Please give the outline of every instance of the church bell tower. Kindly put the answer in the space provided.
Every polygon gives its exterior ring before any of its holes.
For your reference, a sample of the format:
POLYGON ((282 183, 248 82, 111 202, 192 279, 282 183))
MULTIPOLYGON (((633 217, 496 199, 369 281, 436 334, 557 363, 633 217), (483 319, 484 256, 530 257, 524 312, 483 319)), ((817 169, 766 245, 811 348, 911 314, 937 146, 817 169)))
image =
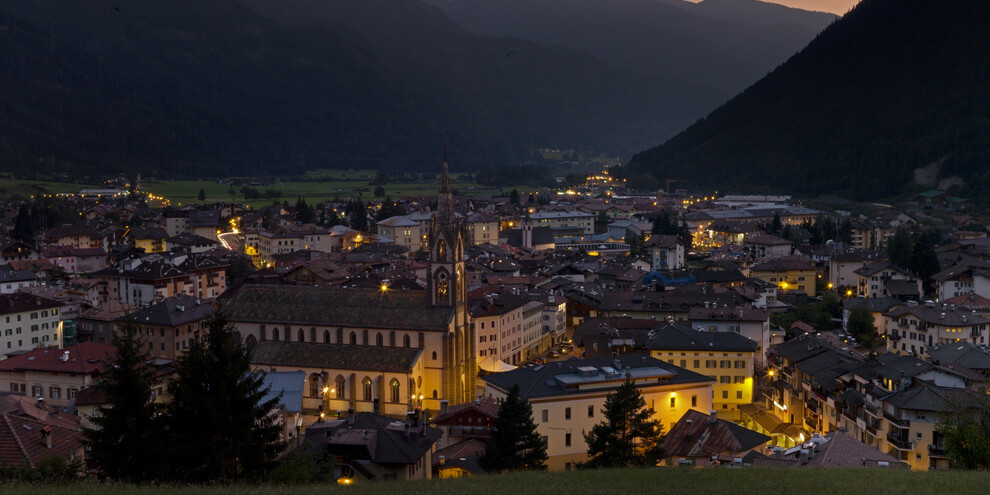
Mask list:
POLYGON ((474 399, 477 370, 476 346, 467 308, 465 274, 463 225, 455 213, 445 147, 443 160, 442 177, 437 209, 431 220, 428 239, 429 257, 427 287, 428 300, 433 307, 450 308, 452 320, 444 340, 443 384, 444 394, 453 404, 468 402, 474 399))

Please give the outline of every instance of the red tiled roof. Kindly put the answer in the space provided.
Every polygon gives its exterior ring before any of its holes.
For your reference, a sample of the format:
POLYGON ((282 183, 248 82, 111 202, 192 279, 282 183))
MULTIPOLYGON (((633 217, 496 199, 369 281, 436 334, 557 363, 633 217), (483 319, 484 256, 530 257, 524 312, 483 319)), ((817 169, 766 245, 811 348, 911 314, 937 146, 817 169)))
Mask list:
POLYGON ((36 467, 42 459, 52 456, 66 456, 72 454, 81 454, 85 440, 84 434, 81 430, 48 424, 37 420, 4 414, 0 416, 0 467, 8 467, 23 466, 26 462, 31 468, 36 467), (52 436, 51 447, 47 446, 42 432, 47 429, 52 436))
POLYGON ((0 371, 35 371, 77 373, 89 374, 101 371, 109 358, 115 355, 115 347, 111 345, 92 342, 86 342, 75 345, 63 350, 50 348, 38 349, 0 361, 0 371), (62 356, 68 353, 68 359, 63 361, 62 356))

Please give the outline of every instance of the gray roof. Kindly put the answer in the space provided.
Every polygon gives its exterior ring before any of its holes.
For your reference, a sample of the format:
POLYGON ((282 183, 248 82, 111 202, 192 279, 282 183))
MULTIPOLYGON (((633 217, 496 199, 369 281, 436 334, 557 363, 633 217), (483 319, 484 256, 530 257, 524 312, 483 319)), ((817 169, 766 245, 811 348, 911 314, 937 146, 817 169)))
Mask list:
POLYGON ((757 342, 732 332, 704 332, 691 329, 686 329, 676 325, 666 325, 653 331, 653 337, 646 342, 646 347, 651 350, 705 350, 723 352, 755 352, 759 346, 757 342))
POLYGON ((202 301, 194 297, 186 295, 177 295, 135 312, 131 316, 138 324, 149 325, 159 325, 175 327, 203 320, 210 317, 216 309, 213 305, 202 301))
POLYGON ((423 350, 419 348, 365 346, 354 345, 275 341, 262 341, 255 344, 251 360, 253 365, 280 366, 342 370, 406 373, 410 371, 418 360, 423 350))
POLYGON ((405 423, 391 418, 370 413, 356 413, 353 417, 353 425, 348 418, 313 425, 306 431, 306 441, 310 448, 315 450, 324 449, 334 455, 340 455, 368 461, 377 464, 412 464, 418 461, 431 450, 433 446, 442 436, 442 430, 428 426, 412 427, 413 434, 405 435, 405 423))
POLYGON ((990 370, 990 351, 967 342, 956 342, 928 348, 928 352, 932 359, 937 361, 942 364, 954 364, 978 371, 985 371, 990 370))
POLYGON ((334 289, 318 287, 246 285, 239 289, 227 306, 232 321, 314 326, 353 327, 430 331, 447 331, 453 314, 451 308, 431 307, 426 291, 384 291, 372 289, 334 289))
POLYGON ((660 382, 637 383, 637 386, 654 385, 658 383, 668 384, 707 383, 713 381, 711 378, 647 356, 626 356, 618 358, 598 358, 586 359, 572 358, 568 360, 529 368, 520 368, 511 371, 488 375, 481 377, 487 383, 503 390, 508 390, 514 385, 519 385, 521 396, 528 398, 545 397, 563 395, 579 392, 575 386, 581 383, 612 383, 611 388, 596 387, 595 390, 608 390, 617 388, 628 378, 656 377, 660 382))

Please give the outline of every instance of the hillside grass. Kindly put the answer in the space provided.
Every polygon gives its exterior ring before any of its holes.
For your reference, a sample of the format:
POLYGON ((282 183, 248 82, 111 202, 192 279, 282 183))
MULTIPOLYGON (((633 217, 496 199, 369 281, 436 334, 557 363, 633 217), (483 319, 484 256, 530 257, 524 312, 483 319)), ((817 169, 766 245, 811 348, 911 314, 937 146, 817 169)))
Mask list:
MULTIPOLYGON (((325 176, 315 176, 314 180, 296 181, 275 181, 268 185, 250 186, 263 194, 267 190, 274 190, 282 193, 280 200, 293 203, 300 197, 305 199, 310 205, 336 198, 343 200, 360 196, 363 201, 375 200, 374 192, 375 186, 368 184, 374 179, 374 174, 367 173, 363 174, 342 172, 329 177, 325 176)), ((231 196, 228 192, 231 186, 205 180, 144 181, 141 189, 166 198, 175 206, 201 202, 197 199, 200 189, 204 191, 207 203, 219 201, 234 201, 260 207, 271 205, 273 200, 265 199, 246 201, 240 192, 241 186, 234 186, 235 195, 231 196)), ((394 181, 382 185, 387 195, 396 200, 403 196, 431 196, 436 194, 439 186, 436 181, 411 182, 394 181)), ((453 175, 451 185, 458 193, 472 196, 480 194, 496 194, 500 189, 491 188, 466 180, 462 175, 453 175)), ((247 185, 255 179, 240 179, 247 185)))
POLYGON ((184 494, 309 495, 328 492, 358 495, 390 495, 400 493, 415 493, 419 495, 493 495, 497 494, 582 495, 619 495, 649 493, 676 495, 723 494, 727 495, 758 494, 832 495, 865 493, 871 495, 896 494, 985 494, 990 490, 990 472, 914 472, 903 470, 805 468, 781 469, 691 469, 667 468, 661 469, 589 471, 546 473, 520 473, 472 477, 453 480, 365 483, 345 487, 332 484, 284 486, 262 485, 190 486, 138 486, 103 484, 93 482, 59 485, 21 484, 0 484, 0 492, 9 495, 82 495, 116 493, 139 495, 184 494))

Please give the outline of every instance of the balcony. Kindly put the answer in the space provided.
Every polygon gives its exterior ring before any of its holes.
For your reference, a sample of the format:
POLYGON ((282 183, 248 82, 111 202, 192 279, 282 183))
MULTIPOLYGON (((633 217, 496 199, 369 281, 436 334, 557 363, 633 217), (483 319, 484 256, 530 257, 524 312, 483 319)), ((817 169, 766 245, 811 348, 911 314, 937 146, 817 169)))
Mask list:
POLYGON ((449 435, 451 436, 475 438, 484 438, 486 439, 491 437, 491 429, 484 427, 475 427, 454 426, 450 427, 449 435))
POLYGON ((928 445, 928 452, 930 457, 948 458, 948 455, 944 445, 928 445))
POLYGON ((886 411, 884 411, 884 418, 893 425, 898 428, 906 429, 910 427, 910 421, 901 419, 893 415, 886 411))
POLYGON ((887 441, 890 445, 896 449, 901 450, 913 450, 913 446, 911 442, 907 440, 906 436, 899 433, 894 433, 892 432, 887 434, 887 441))

